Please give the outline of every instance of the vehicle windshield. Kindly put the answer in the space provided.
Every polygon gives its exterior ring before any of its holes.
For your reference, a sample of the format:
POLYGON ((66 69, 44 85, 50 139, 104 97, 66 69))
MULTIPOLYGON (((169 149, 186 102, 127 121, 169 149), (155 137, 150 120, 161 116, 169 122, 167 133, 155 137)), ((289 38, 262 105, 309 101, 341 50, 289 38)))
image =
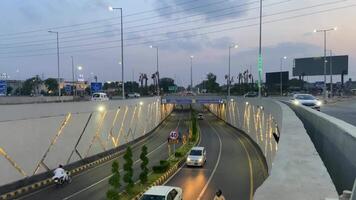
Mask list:
POLYGON ((157 195, 142 195, 144 196, 140 199, 143 200, 165 200, 165 196, 157 195))
POLYGON ((93 94, 94 99, 95 98, 99 98, 100 96, 100 94, 93 94))
POLYGON ((191 150, 190 154, 188 155, 197 156, 201 156, 202 155, 202 151, 200 150, 191 150))
POLYGON ((296 99, 303 100, 315 100, 315 97, 314 97, 310 95, 298 95, 297 94, 296 99))

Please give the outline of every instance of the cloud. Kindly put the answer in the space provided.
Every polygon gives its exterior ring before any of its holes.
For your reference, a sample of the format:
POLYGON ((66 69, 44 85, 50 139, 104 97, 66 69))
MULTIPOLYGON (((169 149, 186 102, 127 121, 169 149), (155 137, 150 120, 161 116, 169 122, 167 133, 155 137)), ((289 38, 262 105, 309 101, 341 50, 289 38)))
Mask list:
POLYGON ((181 13, 191 15, 199 15, 204 17, 206 21, 219 21, 227 19, 234 18, 244 15, 246 11, 244 10, 247 6, 246 4, 247 0, 241 0, 237 1, 229 0, 219 0, 221 1, 213 0, 194 0, 190 2, 182 2, 179 0, 156 0, 154 5, 157 9, 157 11, 161 16, 168 17, 172 17, 176 13, 181 13))

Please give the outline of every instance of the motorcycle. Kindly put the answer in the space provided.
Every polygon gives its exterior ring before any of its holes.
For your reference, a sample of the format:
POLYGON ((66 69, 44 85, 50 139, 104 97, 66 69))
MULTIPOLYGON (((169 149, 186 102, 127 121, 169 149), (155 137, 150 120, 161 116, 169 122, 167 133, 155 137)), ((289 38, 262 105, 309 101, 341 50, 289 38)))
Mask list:
POLYGON ((52 177, 53 182, 55 183, 57 187, 60 186, 64 185, 66 183, 71 183, 72 180, 68 173, 69 172, 66 172, 67 176, 67 177, 62 175, 62 176, 57 175, 56 177, 56 175, 52 177))

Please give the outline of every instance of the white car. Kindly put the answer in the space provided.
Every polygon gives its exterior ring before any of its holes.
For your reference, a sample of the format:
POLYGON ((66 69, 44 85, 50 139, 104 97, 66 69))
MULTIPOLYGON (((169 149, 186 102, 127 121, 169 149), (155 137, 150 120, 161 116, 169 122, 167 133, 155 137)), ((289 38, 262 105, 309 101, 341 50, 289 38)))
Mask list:
POLYGON ((291 100, 291 102, 295 105, 303 105, 317 110, 320 111, 320 108, 322 104, 322 101, 321 101, 312 95, 308 94, 295 94, 291 100))
POLYGON ((182 200, 183 194, 182 189, 178 187, 164 186, 154 186, 145 192, 141 198, 141 200, 182 200))
POLYGON ((109 99, 106 93, 93 93, 92 98, 91 96, 91 101, 108 101, 109 99))
POLYGON ((190 152, 186 160, 186 165, 189 166, 198 166, 203 167, 206 161, 206 151, 204 147, 193 147, 190 152))
POLYGON ((202 113, 199 113, 197 119, 201 120, 205 119, 204 118, 202 113))
POLYGON ((128 94, 128 97, 131 98, 139 98, 140 96, 140 94, 138 93, 132 93, 128 94))

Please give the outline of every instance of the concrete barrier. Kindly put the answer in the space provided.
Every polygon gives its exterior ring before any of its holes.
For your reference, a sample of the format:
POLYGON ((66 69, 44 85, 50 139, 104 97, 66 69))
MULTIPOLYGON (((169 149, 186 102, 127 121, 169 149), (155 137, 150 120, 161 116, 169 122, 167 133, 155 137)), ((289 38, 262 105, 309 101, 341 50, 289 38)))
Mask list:
MULTIPOLYGON (((7 104, 22 104, 37 103, 41 103, 60 102, 59 97, 55 96, 37 96, 33 97, 27 96, 7 96, 5 97, 0 97, 0 105, 7 104)), ((73 96, 62 96, 61 99, 61 101, 73 101, 73 96)))
POLYGON ((74 162, 108 150, 124 144, 144 135, 157 126, 165 116, 167 116, 173 109, 173 105, 160 105, 160 98, 148 98, 102 102, 82 102, 39 104, 7 105, 0 105, 0 130, 1 134, 0 147, 0 185, 7 184, 17 180, 55 168, 59 163, 66 164, 74 162))
POLYGON ((227 100, 227 104, 211 105, 209 109, 229 124, 245 132, 255 143, 261 150, 265 156, 267 164, 269 168, 269 176, 265 181, 255 192, 254 199, 259 200, 301 200, 309 200, 332 198, 337 198, 337 193, 329 175, 319 156, 305 130, 302 123, 291 109, 287 106, 275 100, 266 98, 261 99, 253 98, 232 98, 232 100, 227 100))
POLYGON ((326 167, 334 183, 339 194, 340 194, 345 190, 352 190, 353 184, 355 180, 356 176, 356 127, 348 123, 328 115, 303 106, 298 106, 288 103, 302 121, 307 131, 326 167))

